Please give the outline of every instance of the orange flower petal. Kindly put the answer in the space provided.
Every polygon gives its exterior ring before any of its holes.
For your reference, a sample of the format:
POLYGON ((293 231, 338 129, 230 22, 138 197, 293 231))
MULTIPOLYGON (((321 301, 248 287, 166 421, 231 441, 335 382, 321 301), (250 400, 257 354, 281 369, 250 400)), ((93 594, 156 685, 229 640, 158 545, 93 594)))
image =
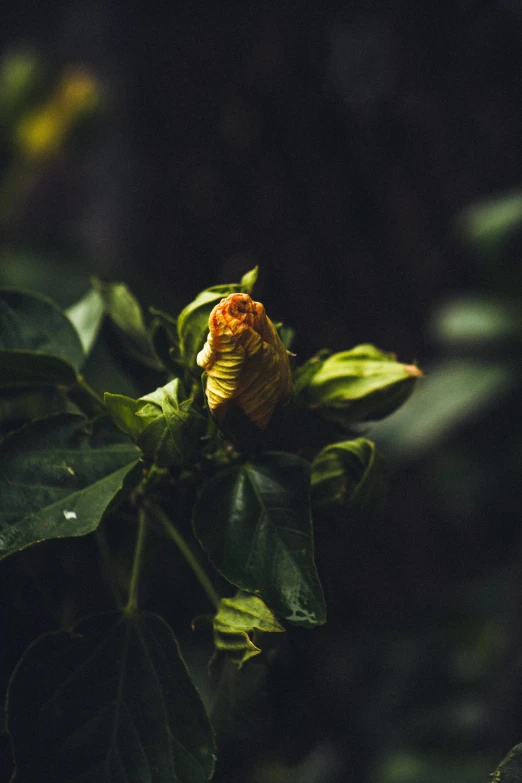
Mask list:
POLYGON ((225 416, 228 405, 233 404, 243 410, 253 423, 261 429, 265 429, 277 405, 288 401, 292 392, 292 381, 288 354, 261 303, 253 301, 248 294, 236 293, 224 298, 213 309, 209 318, 209 332, 206 344, 197 356, 197 362, 207 373, 207 399, 211 413, 219 420, 225 416))

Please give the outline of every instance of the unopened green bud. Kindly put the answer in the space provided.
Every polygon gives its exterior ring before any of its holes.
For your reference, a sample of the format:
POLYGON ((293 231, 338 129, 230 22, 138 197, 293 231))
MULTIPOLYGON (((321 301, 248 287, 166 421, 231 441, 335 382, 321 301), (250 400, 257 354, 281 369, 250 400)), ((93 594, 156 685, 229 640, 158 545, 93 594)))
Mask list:
POLYGON ((371 441, 361 438, 331 444, 322 449, 313 461, 311 481, 312 489, 312 506, 319 511, 334 512, 342 508, 367 509, 378 505, 383 496, 383 483, 382 460, 371 441))
POLYGON ((323 360, 320 367, 299 392, 299 399, 324 418, 346 428, 357 422, 368 420, 378 420, 390 414, 403 404, 412 393, 417 379, 422 375, 422 371, 414 364, 407 365, 397 362, 395 356, 381 351, 372 345, 361 345, 350 350, 334 354, 323 360))

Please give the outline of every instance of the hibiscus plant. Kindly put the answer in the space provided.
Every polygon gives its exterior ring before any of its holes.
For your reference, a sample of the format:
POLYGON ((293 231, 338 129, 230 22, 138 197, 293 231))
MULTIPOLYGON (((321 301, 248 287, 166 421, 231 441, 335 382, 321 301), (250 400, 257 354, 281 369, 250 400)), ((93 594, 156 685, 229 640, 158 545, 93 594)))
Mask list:
POLYGON ((304 362, 291 352, 292 329, 270 321, 262 304, 251 298, 258 271, 254 268, 236 284, 214 286, 203 291, 175 317, 153 308, 146 315, 125 285, 97 281, 82 300, 65 312, 43 296, 11 289, 0 291, 0 373, 2 441, 0 445, 0 556, 23 559, 40 544, 52 563, 52 546, 45 541, 85 536, 94 543, 87 552, 89 580, 110 585, 114 606, 100 613, 71 617, 35 640, 21 656, 8 685, 6 714, 18 781, 139 781, 201 783, 212 777, 217 753, 211 705, 217 694, 201 688, 186 666, 171 627, 153 611, 150 586, 159 564, 186 562, 180 593, 170 599, 181 606, 185 594, 200 591, 201 609, 193 628, 213 645, 212 671, 225 671, 239 689, 248 669, 264 658, 268 663, 280 640, 299 629, 311 633, 328 620, 320 572, 329 566, 314 559, 313 520, 346 518, 354 510, 377 502, 381 480, 381 460, 359 423, 385 417, 406 401, 422 372, 413 364, 400 364, 394 355, 367 344, 334 354, 325 350, 304 362), (97 340, 104 318, 145 379, 153 377, 155 386, 138 398, 101 388, 93 367, 87 381, 82 367, 97 340))

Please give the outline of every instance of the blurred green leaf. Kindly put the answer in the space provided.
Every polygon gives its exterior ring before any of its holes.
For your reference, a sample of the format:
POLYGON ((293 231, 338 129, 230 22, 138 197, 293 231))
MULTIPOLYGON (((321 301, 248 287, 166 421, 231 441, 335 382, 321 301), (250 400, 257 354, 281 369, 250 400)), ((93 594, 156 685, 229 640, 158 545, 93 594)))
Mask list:
POLYGON ((471 244, 478 250, 489 255, 497 254, 512 234, 522 226, 522 193, 517 191, 512 193, 500 195, 496 198, 482 201, 468 207, 462 214, 460 218, 460 228, 465 240, 471 244))
POLYGON ((106 418, 90 422, 82 417, 69 414, 61 414, 34 422, 8 436, 0 445, 0 463, 3 469, 0 478, 0 558, 46 539, 86 535, 96 529, 107 507, 119 491, 127 474, 139 463, 139 453, 136 447, 111 426, 106 418))
POLYGON ((443 363, 431 369, 421 385, 406 407, 396 412, 385 421, 374 424, 367 431, 378 446, 394 457, 417 457, 450 435, 455 428, 467 422, 497 401, 513 387, 515 376, 513 368, 507 364, 466 360, 452 360, 443 363))
POLYGON ((309 505, 310 471, 308 463, 296 456, 281 452, 273 452, 217 475, 205 485, 194 507, 193 522, 196 535, 218 571, 233 584, 242 589, 257 594, 281 616, 293 623, 308 627, 324 624, 326 617, 324 597, 313 559, 313 536, 309 505))
POLYGON ((381 767, 372 778, 377 783, 442 783, 475 783, 486 780, 488 765, 487 759, 482 756, 473 755, 465 756, 459 754, 454 757, 441 754, 427 754, 402 752, 392 756, 383 763, 381 767))
POLYGON ((21 110, 25 108, 40 80, 41 68, 41 62, 35 54, 19 50, 6 53, 0 65, 0 124, 4 123, 6 119, 12 122, 21 110))
POLYGON ((227 284, 211 287, 200 292, 195 299, 184 308, 178 316, 177 325, 178 338, 182 357, 186 367, 193 372, 196 368, 196 356, 203 346, 208 332, 208 321, 210 313, 214 306, 230 294, 242 292, 250 293, 257 278, 258 268, 256 267, 243 276, 241 283, 237 284, 227 284))
POLYGON ((40 250, 36 251, 29 248, 21 248, 0 246, 0 283, 2 287, 37 293, 48 297, 59 306, 65 309, 73 302, 81 298, 89 286, 90 267, 82 258, 50 254, 40 250))
POLYGON ((0 387, 5 388, 20 386, 53 385, 69 386, 75 383, 76 377, 84 361, 84 354, 80 340, 72 324, 63 312, 47 298, 10 289, 2 289, 0 293, 0 387))
POLYGON ((85 356, 89 354, 98 336, 102 324, 104 312, 104 303, 99 293, 95 290, 91 290, 81 299, 73 305, 68 308, 65 313, 75 328, 81 341, 85 356))
POLYGON ((325 511, 331 511, 341 507, 351 507, 355 509, 373 508, 382 500, 384 486, 382 461, 376 451, 374 443, 362 438, 330 444, 321 450, 312 463, 312 507, 325 511))
POLYGON ((310 371, 302 371, 306 376, 307 381, 304 385, 301 378, 299 397, 305 404, 327 420, 332 421, 343 427, 348 427, 356 422, 371 419, 375 420, 385 417, 402 405, 413 391, 417 378, 423 374, 415 365, 405 365, 397 362, 394 355, 383 352, 371 345, 360 345, 350 350, 328 356, 316 371, 315 364, 309 364, 310 371))
POLYGON ((464 298, 448 301, 441 306, 432 318, 431 331, 439 341, 452 345, 463 343, 467 345, 472 343, 479 344, 485 344, 522 336, 522 320, 519 304, 511 301, 473 296, 469 296, 464 298))
POLYGON ((258 596, 240 591, 234 598, 221 598, 218 611, 213 619, 214 643, 217 650, 229 654, 234 663, 240 668, 251 658, 261 653, 261 649, 257 647, 251 637, 256 629, 268 633, 284 632, 284 628, 279 623, 273 614, 258 596))
POLYGON ((136 611, 99 614, 80 621, 70 633, 62 631, 41 636, 24 653, 11 678, 8 695, 8 730, 12 738, 17 767, 16 781, 60 783, 76 780, 85 783, 108 783, 131 780, 159 783, 205 783, 212 775, 215 757, 212 731, 198 694, 191 682, 172 630, 156 615, 136 611))

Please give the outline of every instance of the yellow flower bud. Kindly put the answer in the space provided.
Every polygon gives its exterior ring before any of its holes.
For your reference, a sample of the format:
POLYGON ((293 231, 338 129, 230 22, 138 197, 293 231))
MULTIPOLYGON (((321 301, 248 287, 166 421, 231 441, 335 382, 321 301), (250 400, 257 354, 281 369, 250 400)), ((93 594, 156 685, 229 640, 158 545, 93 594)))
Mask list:
POLYGON ((230 404, 238 406, 259 429, 266 429, 276 406, 289 400, 292 392, 292 381, 288 354, 282 343, 272 322, 267 316, 263 305, 252 300, 248 294, 234 293, 223 299, 213 309, 209 318, 209 331, 205 345, 197 357, 197 364, 207 372, 206 394, 211 413, 219 420, 223 419, 230 404))

